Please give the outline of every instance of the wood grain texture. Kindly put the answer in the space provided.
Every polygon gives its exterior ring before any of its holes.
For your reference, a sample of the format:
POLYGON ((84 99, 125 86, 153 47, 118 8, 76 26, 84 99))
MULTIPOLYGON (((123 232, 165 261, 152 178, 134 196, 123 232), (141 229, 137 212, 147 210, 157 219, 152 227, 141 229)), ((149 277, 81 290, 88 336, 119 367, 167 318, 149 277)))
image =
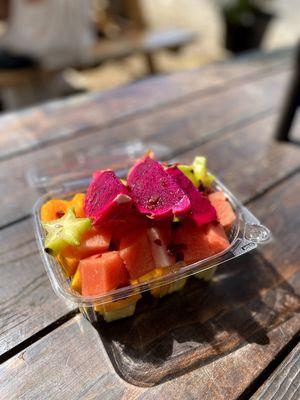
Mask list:
MULTIPOLYGON (((204 302, 202 311, 198 310, 198 314, 187 314, 183 323, 167 328, 173 317, 168 313, 165 325, 163 319, 159 317, 156 335, 166 328, 161 338, 160 343, 168 333, 172 341, 172 349, 182 346, 186 354, 184 358, 186 363, 193 357, 205 357, 209 354, 214 354, 214 358, 177 378, 148 389, 136 387, 125 383, 118 378, 104 354, 102 345, 96 330, 80 316, 74 318, 5 363, 0 368, 0 397, 14 399, 21 398, 25 399, 38 398, 43 395, 50 399, 91 399, 95 398, 108 399, 184 399, 235 399, 270 362, 285 344, 289 342, 299 329, 300 283, 299 258, 299 246, 294 245, 289 248, 289 268, 285 266, 286 255, 285 250, 293 238, 299 234, 299 225, 300 205, 298 201, 290 202, 286 211, 286 193, 292 185, 294 196, 298 197, 300 193, 299 173, 291 179, 277 186, 252 204, 253 208, 261 207, 261 215, 264 221, 272 216, 268 214, 271 200, 277 214, 284 215, 285 224, 280 224, 275 233, 275 240, 257 254, 246 256, 250 260, 225 266, 221 269, 212 287, 216 290, 214 298, 216 309, 210 315, 210 296, 204 302), (195 332, 191 329, 200 315, 207 323, 201 331, 201 323, 197 322, 195 332), (202 340, 196 340, 195 334, 202 335, 202 340), (291 226, 291 230, 287 230, 286 226, 291 226), (45 378, 41 380, 41 371, 45 378)), ((132 334, 139 334, 140 342, 149 340, 149 333, 145 328, 143 332, 133 330, 132 334)), ((179 310, 173 307, 174 320, 179 310)), ((163 356, 155 367, 159 370, 163 356)))
MULTIPOLYGON (((65 314, 68 310, 60 299, 56 298, 45 275, 40 257, 37 253, 30 220, 29 220, 0 231, 3 255, 3 268, 7 288, 0 292, 1 302, 6 302, 5 315, 0 326, 0 352, 6 351, 18 344, 65 314), (17 308, 8 302, 11 293, 23 302, 17 302, 17 308), (36 296, 41 299, 41 304, 35 300, 36 296), (20 246, 21 254, 16 250, 20 246), (27 291, 23 288, 29 284, 27 291), (18 320, 18 330, 15 324, 18 320)), ((294 171, 300 168, 300 148, 287 144, 280 144, 272 141, 272 129, 274 122, 274 117, 266 117, 249 125, 242 129, 225 133, 221 137, 196 148, 177 159, 189 163, 195 154, 206 154, 212 169, 237 196, 243 201, 247 201, 294 171), (258 136, 257 132, 265 132, 258 136)), ((22 194, 21 184, 18 185, 19 198, 15 200, 15 213, 24 205, 24 201, 30 201, 30 189, 26 187, 22 194)), ((263 209, 263 205, 253 209, 254 215, 263 209)), ((272 217, 269 222, 273 230, 277 229, 272 217)), ((287 255, 291 247, 287 246, 287 255)))
POLYGON ((10 113, 0 118, 0 137, 1 143, 0 158, 33 148, 46 143, 88 132, 92 129, 100 129, 133 117, 135 115, 163 107, 168 103, 176 102, 191 97, 224 89, 238 83, 239 80, 254 80, 261 75, 267 74, 281 69, 285 69, 290 63, 289 59, 291 51, 267 54, 264 59, 253 56, 246 60, 242 58, 236 63, 229 62, 217 64, 193 72, 173 74, 169 76, 157 77, 108 92, 78 96, 65 100, 52 102, 15 113, 10 113))
MULTIPOLYGON (((0 226, 4 225, 29 214, 37 194, 27 183, 26 174, 28 170, 43 163, 47 165, 46 171, 53 169, 72 170, 76 164, 81 163, 83 155, 88 160, 98 160, 98 154, 103 152, 103 148, 107 148, 111 145, 138 138, 145 143, 158 142, 168 147, 171 153, 182 151, 186 148, 194 148, 202 142, 240 126, 244 126, 255 120, 262 114, 277 106, 289 73, 281 72, 276 75, 262 79, 258 82, 240 85, 218 94, 184 105, 175 106, 167 110, 154 112, 150 115, 136 118, 115 127, 108 128, 104 131, 96 132, 47 146, 47 150, 43 148, 0 163, 0 192, 3 193, 2 200, 3 206, 0 210, 0 226), (18 185, 18 197, 14 197, 14 189, 16 181, 18 185), (243 101, 236 100, 243 97, 243 101)), ((255 145, 253 137, 252 149, 255 145)), ((11 136, 9 131, 6 136, 11 136)))
POLYGON ((294 400, 299 398, 300 392, 300 344, 298 344, 275 371, 267 381, 251 398, 251 400, 269 400, 273 399, 280 400, 294 400))
POLYGON ((0 239, 1 243, 0 254, 0 268, 1 274, 0 297, 0 355, 9 350, 48 325, 58 319, 69 311, 75 307, 66 305, 64 301, 55 295, 52 289, 48 278, 46 274, 40 257, 38 251, 32 228, 32 223, 29 219, 0 231, 0 239))
MULTIPOLYGON (((230 263, 219 271, 214 285, 203 290, 200 297, 192 288, 185 298, 170 297, 156 310, 147 314, 151 323, 139 316, 132 332, 139 333, 140 341, 126 333, 126 320, 116 335, 108 329, 101 329, 102 340, 119 369, 135 376, 136 381, 148 371, 148 384, 166 379, 161 385, 146 389, 126 384, 116 375, 107 359, 99 336, 89 323, 79 316, 64 324, 30 346, 0 366, 0 398, 40 398, 163 399, 176 398, 227 399, 236 398, 271 361, 299 329, 299 205, 300 183, 298 171, 300 167, 300 148, 271 141, 275 114, 288 77, 286 56, 273 55, 275 59, 259 59, 249 63, 242 61, 209 67, 202 75, 197 72, 162 78, 102 95, 68 102, 54 103, 0 119, 0 124, 8 140, 2 134, 0 155, 13 157, 0 163, 1 225, 9 224, 29 214, 37 193, 27 185, 25 174, 28 168, 45 160, 64 161, 70 168, 80 155, 97 156, 98 148, 138 136, 147 141, 155 140, 168 145, 171 154, 178 154, 177 160, 190 161, 194 154, 205 153, 209 158, 210 166, 241 200, 247 201, 289 177, 288 181, 276 186, 249 206, 274 233, 274 240, 257 254, 243 258, 243 262, 230 263), (123 342, 132 350, 123 358, 119 357, 123 342), (154 366, 146 363, 159 352, 159 358, 154 366), (175 313, 181 310, 183 323, 178 325, 175 313), (158 91, 163 81, 171 92, 158 91), (191 313, 182 313, 181 300, 191 313), (28 152, 41 144, 47 146, 42 149, 28 152), (185 374, 174 379, 167 380, 179 374, 178 369, 185 374), (41 135, 46 135, 45 143, 41 142, 41 135), (16 156, 21 150, 29 153, 16 156), (251 82, 247 83, 245 78, 251 76, 251 82), (144 348, 149 350, 143 358, 144 348)), ((7 351, 63 316, 69 309, 52 291, 36 250, 29 219, 7 227, 1 231, 1 267, 0 303, 0 351, 7 351)), ((300 130, 297 124, 296 136, 300 130)))

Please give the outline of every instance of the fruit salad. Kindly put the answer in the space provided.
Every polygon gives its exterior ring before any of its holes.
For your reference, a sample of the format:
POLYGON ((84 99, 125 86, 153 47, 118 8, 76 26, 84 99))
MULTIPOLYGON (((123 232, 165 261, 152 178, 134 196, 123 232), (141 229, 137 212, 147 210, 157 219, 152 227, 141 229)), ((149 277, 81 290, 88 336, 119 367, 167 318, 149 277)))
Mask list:
MULTIPOLYGON (((77 193, 70 199, 52 199, 43 204, 40 216, 45 233, 44 248, 47 253, 56 258, 68 280, 73 291, 85 297, 106 295, 119 288, 128 287, 136 288, 129 297, 94 306, 94 310, 108 322, 133 315, 137 304, 141 297, 138 287, 142 283, 148 283, 187 266, 223 252, 230 246, 228 234, 236 218, 235 213, 224 192, 213 189, 214 176, 208 172, 205 157, 196 157, 191 165, 161 163, 155 159, 150 151, 135 163, 125 178, 120 179, 113 170, 101 170, 95 171, 86 193, 77 193)), ((174 282, 152 287, 150 292, 153 297, 160 298, 182 289, 188 279, 184 277, 174 282)), ((193 275, 200 279, 208 280, 213 276, 214 268, 193 275)))

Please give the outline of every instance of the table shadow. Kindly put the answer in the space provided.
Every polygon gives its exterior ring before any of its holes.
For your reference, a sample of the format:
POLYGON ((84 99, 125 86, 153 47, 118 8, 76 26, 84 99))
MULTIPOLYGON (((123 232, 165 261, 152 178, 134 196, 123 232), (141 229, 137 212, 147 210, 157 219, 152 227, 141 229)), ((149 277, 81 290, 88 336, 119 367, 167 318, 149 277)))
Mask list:
POLYGON ((291 317, 300 306, 300 299, 289 284, 257 251, 229 262, 221 267, 210 284, 191 277, 183 290, 158 300, 153 299, 151 295, 144 295, 137 308, 135 316, 110 323, 100 322, 94 325, 100 336, 109 357, 116 371, 125 381, 138 386, 153 386, 205 365, 224 356, 249 343, 269 344, 268 332, 291 317))

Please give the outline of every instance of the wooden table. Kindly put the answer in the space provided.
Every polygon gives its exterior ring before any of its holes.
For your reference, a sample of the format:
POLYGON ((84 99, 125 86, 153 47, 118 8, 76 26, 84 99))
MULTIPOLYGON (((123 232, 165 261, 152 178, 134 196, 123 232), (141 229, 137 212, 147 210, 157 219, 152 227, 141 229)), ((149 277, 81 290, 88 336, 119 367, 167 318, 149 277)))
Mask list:
MULTIPOLYGON (((275 142, 273 136, 279 108, 290 74, 290 50, 265 55, 255 54, 244 59, 208 66, 196 71, 154 78, 106 93, 86 95, 52 103, 2 116, 0 120, 1 147, 0 152, 1 224, 0 349, 0 399, 6 399, 228 399, 253 397, 258 399, 282 398, 299 399, 299 368, 300 246, 300 146, 275 142), (104 147, 137 137, 146 142, 154 141, 168 146, 168 157, 187 162, 198 153, 208 157, 211 168, 228 186, 273 232, 274 240, 259 250, 221 268, 205 293, 203 308, 197 313, 183 313, 183 321, 170 317, 170 332, 161 321, 156 321, 161 342, 168 336, 170 346, 168 357, 172 358, 172 349, 179 343, 186 348, 181 368, 173 372, 176 376, 152 387, 138 387, 125 382, 114 372, 97 331, 74 308, 55 295, 45 274, 35 241, 31 218, 32 206, 39 193, 27 184, 26 171, 46 160, 73 159, 100 146, 104 147)), ((294 136, 300 138, 300 121, 295 125, 294 136)), ((158 354, 158 360, 163 362, 163 355, 158 354)))

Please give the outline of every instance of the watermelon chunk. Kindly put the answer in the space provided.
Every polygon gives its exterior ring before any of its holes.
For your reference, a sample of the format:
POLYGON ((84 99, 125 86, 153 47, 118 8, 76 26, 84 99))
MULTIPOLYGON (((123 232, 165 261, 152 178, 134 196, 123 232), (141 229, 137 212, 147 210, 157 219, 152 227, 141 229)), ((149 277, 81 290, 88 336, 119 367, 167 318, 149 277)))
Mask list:
POLYGON ((114 244, 118 244, 123 237, 130 235, 136 231, 141 230, 146 230, 150 226, 151 220, 145 216, 140 214, 133 208, 121 219, 113 219, 103 223, 101 226, 111 232, 112 236, 112 240, 114 244))
POLYGON ((167 169, 167 172, 188 196, 191 204, 191 216, 198 226, 208 223, 217 219, 216 211, 209 201, 193 184, 182 171, 181 171, 175 166, 167 169))
POLYGON ((210 248, 213 255, 217 254, 223 251, 229 247, 230 243, 222 225, 217 223, 211 223, 207 225, 206 230, 206 237, 208 242, 209 248, 210 248))
POLYGON ((132 201, 129 195, 128 188, 117 177, 113 171, 108 170, 94 172, 92 180, 88 188, 84 203, 84 210, 87 216, 93 219, 93 224, 96 225, 106 220, 113 218, 117 218, 125 214, 130 209, 132 201))
POLYGON ((221 224, 225 229, 229 229, 232 225, 236 219, 236 216, 229 201, 227 199, 223 191, 219 191, 217 192, 211 193, 208 197, 211 203, 214 207, 216 210, 218 219, 221 224))
POLYGON ((102 253, 108 251, 111 239, 111 232, 106 229, 98 229, 94 228, 84 233, 80 241, 80 245, 76 247, 72 246, 69 246, 62 250, 61 254, 65 257, 71 257, 77 259, 82 259, 90 256, 96 254, 102 253))
POLYGON ((147 231, 136 231, 136 232, 123 238, 120 243, 120 255, 123 260, 128 271, 131 279, 135 279, 145 274, 150 271, 155 267, 150 245, 147 235, 147 231))
POLYGON ((190 208, 190 202, 187 195, 184 192, 172 178, 166 172, 160 163, 147 156, 136 163, 129 173, 127 181, 131 191, 132 198, 136 206, 140 213, 148 215, 154 219, 164 219, 171 218, 174 216, 181 216, 187 214, 190 208))
POLYGON ((128 273, 118 252, 112 251, 113 252, 108 252, 101 255, 95 255, 81 260, 79 264, 82 289, 82 294, 85 296, 91 296, 103 294, 128 284, 129 282, 129 278, 128 273))
POLYGON ((200 260, 204 259, 213 255, 207 239, 205 234, 206 230, 204 225, 200 227, 190 221, 184 220, 180 225, 174 232, 174 243, 182 248, 185 263, 190 264, 200 260))
POLYGON ((174 240, 175 244, 182 246, 185 264, 190 264, 207 258, 221 252, 230 246, 229 242, 223 227, 217 223, 211 223, 203 226, 199 226, 188 221, 184 221, 174 232, 174 240))
POLYGON ((150 244, 155 267, 164 267, 173 265, 176 261, 175 257, 170 254, 168 248, 171 242, 171 227, 170 223, 162 225, 162 224, 154 226, 148 229, 147 234, 150 244))

